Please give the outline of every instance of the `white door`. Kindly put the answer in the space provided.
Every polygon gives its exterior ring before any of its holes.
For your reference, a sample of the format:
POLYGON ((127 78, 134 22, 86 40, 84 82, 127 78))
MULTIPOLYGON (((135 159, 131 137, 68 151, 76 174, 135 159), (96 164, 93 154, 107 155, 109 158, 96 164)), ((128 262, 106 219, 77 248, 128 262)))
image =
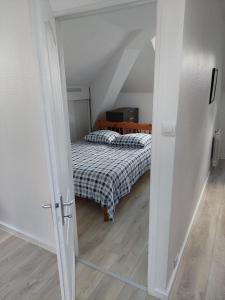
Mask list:
MULTIPOLYGON (((43 92, 45 121, 47 147, 47 151, 49 162, 49 168, 52 187, 52 199, 51 205, 56 239, 58 264, 61 288, 62 296, 62 300, 75 300, 75 262, 74 239, 74 222, 75 214, 74 195, 71 166, 71 157, 69 152, 68 125, 68 118, 66 115, 65 106, 63 100, 58 51, 56 34, 55 21, 48 0, 32 0, 34 24, 37 37, 37 51, 39 59, 43 92)), ((47 204, 44 208, 48 208, 47 204)))

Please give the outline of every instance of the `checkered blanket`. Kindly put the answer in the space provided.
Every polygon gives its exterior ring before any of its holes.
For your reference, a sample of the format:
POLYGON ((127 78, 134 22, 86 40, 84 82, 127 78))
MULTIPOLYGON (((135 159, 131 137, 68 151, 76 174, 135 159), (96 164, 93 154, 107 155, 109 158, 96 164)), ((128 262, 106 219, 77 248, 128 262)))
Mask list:
POLYGON ((146 171, 150 169, 151 155, 151 145, 150 143, 145 147, 141 149, 118 147, 93 143, 82 140, 76 143, 72 144, 72 155, 75 195, 79 197, 92 199, 103 207, 107 207, 108 212, 110 219, 113 219, 116 206, 121 198, 130 192, 132 186, 146 171))

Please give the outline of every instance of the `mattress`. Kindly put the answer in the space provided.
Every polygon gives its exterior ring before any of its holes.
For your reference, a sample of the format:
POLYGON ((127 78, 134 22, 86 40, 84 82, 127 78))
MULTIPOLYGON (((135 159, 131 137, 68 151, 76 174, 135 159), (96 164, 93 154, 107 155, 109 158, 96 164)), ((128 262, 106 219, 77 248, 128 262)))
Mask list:
POLYGON ((133 184, 147 171, 150 169, 151 161, 151 142, 145 147, 140 149, 134 148, 119 147, 94 143, 93 143, 82 140, 71 145, 72 153, 73 175, 75 194, 75 196, 91 199, 102 206, 107 208, 110 220, 114 219, 115 210, 116 206, 122 197, 129 193, 133 184))

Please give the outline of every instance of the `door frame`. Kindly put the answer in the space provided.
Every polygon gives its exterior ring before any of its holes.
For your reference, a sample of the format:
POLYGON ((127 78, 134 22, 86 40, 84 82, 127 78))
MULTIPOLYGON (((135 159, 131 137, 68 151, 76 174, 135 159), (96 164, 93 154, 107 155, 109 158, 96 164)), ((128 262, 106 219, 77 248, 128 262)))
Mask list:
MULTIPOLYGON (((74 7, 67 10, 58 11, 55 13, 56 25, 59 19, 60 20, 91 15, 101 13, 103 13, 128 7, 133 7, 153 2, 157 2, 157 28, 156 33, 157 39, 156 43, 155 72, 155 77, 153 103, 153 124, 152 159, 151 180, 150 187, 152 184, 152 179, 154 176, 154 188, 151 188, 149 195, 150 202, 149 219, 148 268, 148 275, 147 288, 150 295, 167 300, 169 295, 166 278, 167 278, 167 261, 169 242, 170 226, 171 202, 168 198, 168 205, 164 205, 163 201, 159 201, 159 197, 161 186, 160 179, 163 174, 163 169, 160 163, 160 153, 156 154, 157 150, 160 146, 160 137, 159 128, 161 125, 161 120, 158 107, 159 107, 158 103, 162 100, 159 94, 159 89, 161 85, 160 78, 162 75, 163 70, 160 56, 162 52, 161 41, 164 29, 161 25, 164 11, 164 4, 166 0, 110 0, 106 1, 100 1, 95 4, 90 4, 74 7), (165 217, 166 221, 159 218, 159 211, 161 211, 165 217), (167 223, 168 227, 165 227, 165 223, 167 223), (164 260, 160 259, 165 256, 164 260)), ((62 47, 60 45, 60 39, 59 42, 59 53, 61 69, 61 76, 64 101, 64 105, 67 99, 67 96, 65 80, 65 70, 62 47)), ((75 223, 75 237, 76 255, 78 255, 78 248, 77 225, 75 223)), ((46 136, 49 136, 50 133, 46 131, 46 136)), ((60 31, 58 24, 56 28, 60 31)), ((67 128, 68 134, 69 136, 69 128, 67 128)), ((36 23, 34 26, 38 26, 36 23)))
MULTIPOLYGON (((58 41, 59 43, 60 59, 62 70, 61 70, 65 75, 65 67, 64 63, 63 50, 61 26, 61 21, 71 19, 89 16, 113 11, 125 8, 133 7, 155 2, 157 3, 157 25, 156 36, 160 36, 160 29, 161 31, 159 15, 160 17, 162 15, 158 13, 160 0, 114 0, 113 4, 102 3, 98 3, 94 5, 86 5, 82 8, 79 7, 67 10, 62 11, 61 13, 57 12, 55 16, 57 27, 58 41)), ((153 296, 160 297, 160 299, 168 299, 166 294, 161 287, 159 288, 155 280, 156 278, 155 274, 158 273, 157 265, 149 262, 157 260, 158 254, 161 249, 157 247, 158 243, 156 243, 156 236, 160 237, 159 236, 158 220, 153 216, 158 216, 158 210, 163 209, 164 211, 164 206, 160 207, 158 200, 158 194, 159 184, 155 189, 151 189, 149 195, 150 206, 149 217, 149 236, 148 241, 152 241, 148 243, 148 270, 147 289, 149 294, 153 296)), ((155 79, 154 90, 156 90, 158 86, 158 80, 156 79, 156 75, 159 75, 157 71, 159 69, 160 59, 160 44, 156 42, 156 47, 155 51, 156 55, 155 60, 155 79)), ((153 105, 154 124, 157 120, 158 105, 153 105)), ((62 75, 62 86, 66 87, 66 77, 62 75)), ((157 168, 151 171, 151 177, 159 175, 152 175, 159 172, 157 168)), ((155 102, 158 101, 155 91, 153 93, 153 103, 157 103, 155 102)), ((153 138, 153 143, 152 148, 154 149, 156 138, 153 138)), ((155 134, 153 125, 153 127, 153 137, 155 134)), ((65 99, 67 99, 67 95, 65 93, 65 99)), ((161 233, 165 233, 163 228, 161 233)), ((79 244, 79 240, 76 243, 77 246, 79 244)), ((76 231, 77 229, 77 223, 76 226, 76 231)))

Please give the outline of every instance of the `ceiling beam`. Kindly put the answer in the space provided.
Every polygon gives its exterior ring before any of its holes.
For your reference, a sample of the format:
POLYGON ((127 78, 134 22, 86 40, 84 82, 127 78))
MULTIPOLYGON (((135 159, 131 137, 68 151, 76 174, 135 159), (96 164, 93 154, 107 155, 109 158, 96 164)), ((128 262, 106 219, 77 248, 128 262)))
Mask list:
POLYGON ((97 119, 103 117, 102 115, 108 110, 113 108, 116 102, 118 96, 127 78, 139 55, 142 50, 146 44, 149 40, 149 36, 145 32, 141 30, 136 30, 131 32, 128 37, 125 41, 123 46, 112 58, 96 77, 94 81, 91 85, 91 89, 92 115, 93 125, 97 119))

